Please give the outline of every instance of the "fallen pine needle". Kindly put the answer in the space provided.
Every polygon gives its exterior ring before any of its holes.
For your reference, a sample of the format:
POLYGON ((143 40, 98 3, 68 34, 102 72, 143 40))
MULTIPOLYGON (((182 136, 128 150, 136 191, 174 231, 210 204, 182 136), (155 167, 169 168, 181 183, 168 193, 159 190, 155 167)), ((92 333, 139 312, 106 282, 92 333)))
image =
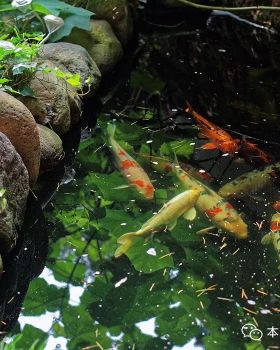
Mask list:
POLYGON ((241 294, 241 298, 246 298, 244 299, 248 300, 248 297, 244 289, 242 287, 241 294))
POLYGON ((240 249, 239 247, 232 255, 235 255, 240 249))
POLYGON ((225 301, 234 302, 234 299, 227 298, 223 297, 217 297, 217 299, 225 301))
POLYGON ((258 313, 245 307, 243 307, 244 310, 252 314, 257 315, 258 313))
POLYGON ((200 304, 203 310, 204 310, 204 306, 201 300, 200 303, 200 304))
POLYGON ((264 290, 257 290, 257 292, 263 295, 268 295, 268 293, 263 291, 264 290))
POLYGON ((153 287, 154 289, 155 283, 153 283, 150 288, 149 291, 152 291, 153 287))
POLYGON ((170 252, 172 253, 169 253, 160 257, 159 258, 159 259, 163 259, 164 258, 175 254, 175 252, 170 252))

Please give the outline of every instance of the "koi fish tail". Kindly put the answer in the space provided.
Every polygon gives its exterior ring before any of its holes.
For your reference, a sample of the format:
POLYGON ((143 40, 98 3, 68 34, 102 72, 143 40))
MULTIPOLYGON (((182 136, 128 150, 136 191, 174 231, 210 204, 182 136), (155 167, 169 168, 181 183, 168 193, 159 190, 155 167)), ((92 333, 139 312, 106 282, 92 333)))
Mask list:
POLYGON ((135 232, 130 232, 132 233, 127 233, 118 238, 117 242, 121 245, 116 249, 115 253, 115 257, 117 258, 126 253, 129 249, 134 243, 135 238, 137 237, 137 233, 135 232))

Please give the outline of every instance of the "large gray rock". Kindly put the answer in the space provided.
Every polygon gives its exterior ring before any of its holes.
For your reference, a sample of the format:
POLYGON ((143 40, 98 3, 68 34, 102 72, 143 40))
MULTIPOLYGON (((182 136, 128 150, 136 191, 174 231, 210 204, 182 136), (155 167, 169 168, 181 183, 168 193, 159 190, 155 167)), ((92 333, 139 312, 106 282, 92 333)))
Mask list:
POLYGON ((131 37, 133 33, 133 20, 131 10, 127 0, 92 0, 88 2, 87 9, 91 11, 95 14, 94 18, 108 21, 111 25, 116 35, 122 44, 126 44, 131 37))
MULTIPOLYGON (((21 158, 8 138, 4 134, 0 132, 0 190, 4 189, 5 191, 4 195, 5 203, 0 208, 0 254, 7 254, 15 245, 17 237, 16 227, 20 227, 23 221, 27 198, 29 191, 29 181, 28 172, 21 158)), ((2 197, 2 205, 3 203, 3 195, 2 197)))
POLYGON ((80 74, 81 83, 82 87, 82 93, 86 93, 88 89, 88 85, 87 81, 90 81, 90 88, 91 94, 95 92, 98 87, 101 78, 101 74, 96 64, 93 60, 89 54, 86 49, 79 45, 64 42, 45 44, 41 53, 41 58, 44 60, 48 60, 55 64, 61 71, 68 73, 76 74, 76 73, 80 74))
POLYGON ((20 155, 28 171, 30 184, 31 188, 35 183, 39 174, 40 160, 40 146, 39 135, 35 121, 31 113, 22 103, 12 96, 4 92, 0 92, 0 132, 4 133, 8 137, 15 148, 20 155))
POLYGON ((41 154, 40 174, 54 169, 63 158, 64 156, 62 141, 56 133, 50 129, 42 125, 37 124, 38 129, 40 138, 41 154))
MULTIPOLYGON (((45 125, 49 123, 57 134, 65 134, 70 129, 71 123, 75 123, 80 119, 81 113, 81 101, 73 87, 68 84, 64 79, 57 77, 54 71, 47 72, 37 71, 29 84, 35 95, 35 98, 29 97, 21 97, 21 101, 26 105, 33 115, 37 123, 45 125)), ((47 67, 53 70, 55 69, 55 65, 49 61, 41 62, 41 67, 47 67)))
POLYGON ((78 28, 74 28, 70 36, 66 38, 66 41, 73 43, 78 44, 85 48, 89 53, 92 58, 96 63, 101 73, 105 73, 109 72, 122 57, 123 53, 122 45, 114 33, 110 25, 107 21, 99 20, 91 20, 91 31, 82 30, 78 28))

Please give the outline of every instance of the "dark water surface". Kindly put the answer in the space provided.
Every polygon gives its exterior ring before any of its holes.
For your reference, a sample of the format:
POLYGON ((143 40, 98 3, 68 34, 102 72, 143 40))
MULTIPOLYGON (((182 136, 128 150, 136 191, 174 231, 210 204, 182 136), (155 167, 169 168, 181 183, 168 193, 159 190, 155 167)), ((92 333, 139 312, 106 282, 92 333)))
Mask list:
MULTIPOLYGON (((250 238, 239 242, 224 232, 214 230, 212 235, 199 236, 195 232, 210 225, 208 220, 200 214, 190 223, 180 217, 174 230, 156 233, 152 239, 138 241, 128 258, 114 259, 117 238, 122 234, 136 230, 171 198, 183 190, 173 175, 156 169, 142 154, 150 154, 171 160, 170 147, 183 163, 189 163, 196 168, 209 171, 212 177, 208 185, 215 190, 236 176, 263 165, 260 159, 224 156, 215 151, 203 151, 195 123, 183 110, 186 98, 204 117, 231 132, 233 136, 244 140, 244 136, 270 154, 274 162, 279 161, 279 48, 279 37, 239 21, 227 15, 200 19, 200 28, 187 22, 170 23, 154 21, 149 12, 137 48, 122 71, 114 73, 101 89, 100 99, 103 103, 94 129, 92 119, 82 132, 82 140, 72 169, 68 169, 65 184, 60 187, 45 209, 46 225, 50 239, 49 253, 43 273, 31 283, 23 307, 18 326, 10 333, 9 344, 3 349, 135 349, 185 349, 229 350, 280 349, 279 323, 280 301, 278 260, 272 246, 262 246, 260 240, 269 230, 273 202, 280 199, 278 181, 252 195, 231 202, 248 224, 250 238), (117 125, 116 140, 146 169, 156 189, 154 201, 144 201, 126 182, 114 164, 114 159, 106 143, 106 127, 109 120, 117 125)), ((89 106, 87 116, 93 114, 89 106)))

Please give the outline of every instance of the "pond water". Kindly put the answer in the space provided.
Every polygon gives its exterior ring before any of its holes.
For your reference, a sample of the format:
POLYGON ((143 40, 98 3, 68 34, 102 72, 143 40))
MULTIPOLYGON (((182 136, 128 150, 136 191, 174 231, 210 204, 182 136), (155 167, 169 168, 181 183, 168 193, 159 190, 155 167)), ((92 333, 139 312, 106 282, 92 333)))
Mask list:
POLYGON ((279 333, 279 261, 272 245, 262 246, 261 239, 269 230, 274 201, 280 200, 279 185, 275 179, 262 189, 230 201, 248 227, 249 237, 244 240, 237 240, 227 232, 215 228, 201 236, 196 232, 212 225, 208 217, 198 211, 194 220, 188 222, 181 216, 172 230, 163 229, 147 239, 138 238, 125 256, 114 258, 118 237, 128 232, 136 231, 168 201, 185 189, 173 173, 161 167, 162 162, 173 162, 175 153, 183 168, 193 165, 197 178, 215 191, 235 177, 257 168, 261 170, 265 163, 255 153, 245 152, 232 155, 214 150, 204 150, 200 147, 207 142, 198 135, 197 122, 184 110, 186 99, 204 117, 230 132, 242 142, 250 141, 269 154, 273 162, 279 161, 279 66, 274 65, 277 54, 259 47, 258 38, 264 34, 248 26, 238 32, 241 24, 227 17, 223 23, 213 17, 212 22, 219 21, 213 26, 200 28, 171 26, 163 28, 149 22, 125 73, 111 76, 113 82, 104 85, 100 94, 103 105, 98 114, 96 127, 93 120, 83 128, 81 141, 72 171, 68 171, 65 183, 58 190, 45 208, 46 224, 37 228, 37 233, 47 229, 50 240, 48 255, 43 273, 31 282, 17 326, 10 335, 10 343, 4 349, 132 349, 205 350, 234 349, 279 349, 280 338, 279 333), (126 180, 116 165, 106 132, 109 121, 116 126, 115 139, 145 170, 156 190, 153 200, 144 200, 126 180), (244 43, 237 43, 245 32, 249 39, 244 43), (225 26, 230 29, 230 37, 226 36, 225 26))

